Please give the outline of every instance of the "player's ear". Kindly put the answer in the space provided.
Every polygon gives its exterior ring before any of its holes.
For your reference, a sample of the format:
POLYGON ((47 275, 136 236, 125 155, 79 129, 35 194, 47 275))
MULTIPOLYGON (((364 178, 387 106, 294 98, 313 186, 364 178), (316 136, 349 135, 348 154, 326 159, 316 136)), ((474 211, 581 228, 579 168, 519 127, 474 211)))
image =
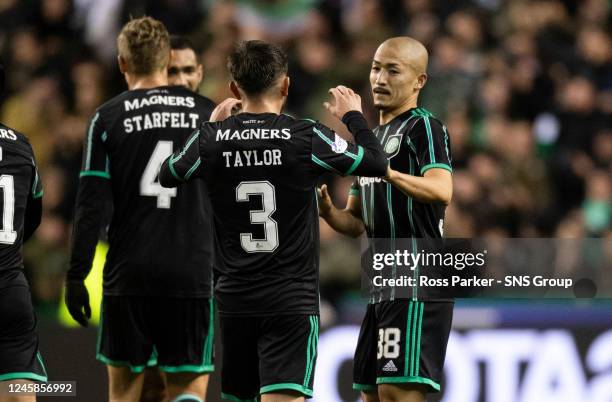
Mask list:
POLYGON ((427 74, 423 73, 417 77, 417 82, 415 88, 415 89, 419 90, 423 88, 424 87, 426 83, 428 78, 427 74))
POLYGON ((290 84, 290 78, 287 76, 285 76, 282 81, 281 84, 281 93, 284 97, 288 96, 288 92, 290 84))
POLYGON ((204 73, 203 66, 202 64, 198 64, 196 68, 196 71, 198 75, 198 82, 201 82, 203 79, 204 73))
POLYGON ((127 71, 127 64, 125 60, 122 56, 119 55, 117 58, 118 62, 119 69, 122 74, 125 74, 127 71))
POLYGON ((230 90, 237 99, 241 100, 241 95, 237 85, 235 81, 231 80, 233 81, 230 81, 229 86, 230 90))

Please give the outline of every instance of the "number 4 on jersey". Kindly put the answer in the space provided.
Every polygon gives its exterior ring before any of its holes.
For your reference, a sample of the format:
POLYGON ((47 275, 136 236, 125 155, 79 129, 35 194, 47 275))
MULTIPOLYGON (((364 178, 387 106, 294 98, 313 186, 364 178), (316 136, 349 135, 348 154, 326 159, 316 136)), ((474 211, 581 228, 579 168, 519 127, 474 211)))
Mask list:
POLYGON ((171 206, 171 198, 177 195, 177 188, 163 188, 159 182, 158 177, 160 168, 165 159, 171 155, 173 150, 173 145, 172 141, 159 141, 156 146, 147 164, 140 182, 140 194, 143 196, 150 196, 157 197, 157 208, 169 209, 171 206))

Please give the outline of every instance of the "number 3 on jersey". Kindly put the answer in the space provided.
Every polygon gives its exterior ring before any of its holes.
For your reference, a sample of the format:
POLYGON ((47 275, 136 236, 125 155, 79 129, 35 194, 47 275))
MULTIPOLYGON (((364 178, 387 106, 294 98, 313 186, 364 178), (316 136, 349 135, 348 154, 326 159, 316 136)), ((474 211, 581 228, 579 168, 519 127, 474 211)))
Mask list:
POLYGON ((260 195, 262 199, 262 210, 250 210, 250 222, 253 224, 264 224, 265 239, 253 239, 253 233, 240 233, 241 246, 247 253, 262 252, 273 252, 278 246, 278 224, 271 216, 276 210, 275 188, 269 181, 243 181, 236 188, 236 202, 245 202, 249 201, 251 195, 260 195))
POLYGON ((147 164, 140 182, 140 195, 157 197, 157 208, 169 209, 171 206, 171 198, 177 195, 177 188, 166 188, 162 187, 158 180, 158 176, 160 168, 165 159, 171 155, 173 150, 173 145, 172 141, 159 141, 156 146, 147 164))

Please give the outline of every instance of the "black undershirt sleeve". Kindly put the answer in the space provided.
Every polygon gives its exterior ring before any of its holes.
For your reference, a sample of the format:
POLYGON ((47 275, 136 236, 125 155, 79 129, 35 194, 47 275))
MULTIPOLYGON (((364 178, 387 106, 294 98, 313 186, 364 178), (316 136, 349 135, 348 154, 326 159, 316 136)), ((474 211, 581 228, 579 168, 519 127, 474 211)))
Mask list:
POLYGON ((105 211, 110 202, 111 194, 110 183, 108 179, 94 176, 83 176, 80 180, 76 202, 70 264, 67 276, 67 281, 81 281, 85 279, 90 272, 99 236, 100 228, 105 222, 105 211))

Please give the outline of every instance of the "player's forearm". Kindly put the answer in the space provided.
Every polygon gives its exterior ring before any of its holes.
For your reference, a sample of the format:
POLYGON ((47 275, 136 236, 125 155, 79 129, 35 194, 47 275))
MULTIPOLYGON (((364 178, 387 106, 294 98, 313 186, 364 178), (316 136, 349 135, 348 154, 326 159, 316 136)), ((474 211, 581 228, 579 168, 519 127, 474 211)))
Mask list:
POLYGON ((161 166, 159 174, 159 181, 162 186, 168 188, 176 187, 181 184, 190 180, 190 178, 198 177, 201 161, 199 152, 200 130, 195 130, 182 147, 180 152, 176 152, 168 157, 161 166))
POLYGON ((356 217, 347 209, 341 210, 333 206, 325 213, 320 215, 335 231, 354 238, 359 237, 364 232, 365 228, 363 222, 360 218, 356 217))
POLYGON ((359 163, 351 174, 372 177, 377 177, 384 176, 388 165, 388 161, 381 145, 375 135, 368 127, 367 122, 361 113, 356 111, 352 111, 345 114, 342 119, 343 122, 354 136, 356 144, 362 147, 364 152, 359 163))
POLYGON ((391 169, 385 180, 401 191, 405 194, 425 203, 441 203, 447 205, 450 203, 452 195, 452 186, 447 181, 437 177, 420 177, 402 173, 391 169))
POLYGON ((168 188, 176 187, 185 181, 180 179, 172 163, 172 159, 176 155, 172 155, 163 162, 160 168, 159 175, 159 181, 162 186, 168 188))
POLYGON ((81 281, 85 279, 91 269, 101 225, 104 218, 104 211, 108 197, 108 183, 106 179, 95 177, 82 177, 80 183, 76 202, 70 265, 67 275, 67 281, 81 281))

